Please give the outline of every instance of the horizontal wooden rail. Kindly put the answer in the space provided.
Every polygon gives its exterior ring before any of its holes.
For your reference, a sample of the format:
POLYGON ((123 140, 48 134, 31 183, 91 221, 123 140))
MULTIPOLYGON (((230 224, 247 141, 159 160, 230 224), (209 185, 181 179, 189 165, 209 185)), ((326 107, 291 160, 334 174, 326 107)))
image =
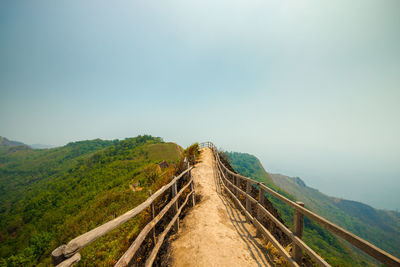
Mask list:
MULTIPOLYGON (((325 266, 326 267, 331 266, 324 260, 315 252, 309 247, 289 229, 274 216, 264 207, 260 204, 259 205, 258 201, 249 195, 244 191, 232 183, 225 177, 224 178, 224 173, 222 173, 223 177, 227 183, 228 183, 246 197, 248 200, 257 205, 257 208, 260 208, 262 212, 278 226, 292 241, 298 245, 316 262, 321 266, 325 266)), ((258 219, 251 217, 253 221, 258 219)))
POLYGON ((80 253, 76 253, 76 254, 64 261, 57 265, 57 267, 68 267, 73 265, 79 261, 80 261, 81 257, 80 253))
POLYGON ((160 235, 158 240, 150 255, 147 259, 145 265, 147 267, 152 265, 159 250, 165 238, 165 237, 170 230, 171 228, 178 219, 180 214, 182 210, 186 205, 190 196, 194 194, 194 191, 191 191, 187 196, 185 200, 182 204, 181 206, 174 217, 167 226, 164 230, 160 235))
MULTIPOLYGON (((141 204, 133 209, 114 219, 83 234, 73 239, 66 245, 62 245, 55 249, 52 253, 53 260, 57 266, 70 266, 74 263, 80 260, 80 256, 77 252, 92 242, 116 228, 134 217, 146 209, 160 196, 174 185, 183 177, 187 174, 189 174, 193 168, 192 166, 184 171, 178 176, 173 179, 170 183, 162 187, 141 204)), ((185 189, 187 189, 193 182, 192 178, 180 191, 180 193, 185 189)), ((165 210, 161 217, 157 216, 151 222, 158 222, 165 213, 165 210)), ((175 204, 180 194, 172 199, 175 204)), ((155 226, 149 227, 150 231, 155 226)), ((165 208, 161 211, 163 212, 165 208)))
MULTIPOLYGON (((209 147, 213 150, 214 156, 218 165, 221 166, 220 172, 229 174, 230 176, 235 177, 248 182, 251 182, 258 185, 260 189, 268 193, 294 208, 298 212, 317 222, 331 232, 341 237, 353 245, 379 261, 389 266, 400 266, 400 259, 399 259, 357 236, 349 232, 335 224, 316 214, 283 196, 267 186, 252 179, 230 171, 221 161, 219 157, 218 151, 215 146, 215 145, 210 142, 200 143, 200 147, 209 147)), ((321 258, 313 251, 298 237, 277 220, 274 216, 258 203, 257 206, 284 232, 291 238, 294 243, 300 247, 312 258, 318 263, 324 267, 326 263, 319 261, 317 257, 321 258)), ((224 176, 224 178, 228 181, 230 186, 244 195, 253 202, 256 200, 250 196, 224 176)))
MULTIPOLYGON (((248 210, 242 205, 240 201, 224 182, 221 183, 232 198, 241 209, 244 213, 247 218, 254 223, 255 227, 266 236, 267 239, 277 248, 280 253, 287 261, 291 266, 297 267, 299 266, 285 249, 275 238, 262 224, 258 222, 258 220, 252 216, 248 210)), ((236 188, 238 188, 236 186, 225 178, 225 177, 222 177, 232 186, 236 188)), ((224 173, 220 172, 220 174, 224 175, 224 173)))
POLYGON ((299 212, 311 219, 317 222, 325 228, 331 232, 341 237, 353 245, 371 256, 381 262, 389 266, 400 266, 400 259, 399 259, 377 247, 365 240, 351 233, 337 225, 314 213, 292 201, 279 194, 268 187, 264 185, 260 185, 264 190, 283 201, 287 204, 293 207, 299 212))
POLYGON ((164 216, 169 210, 177 201, 184 191, 186 189, 190 186, 193 181, 193 177, 179 192, 173 199, 171 199, 169 203, 161 210, 157 216, 144 227, 135 240, 115 265, 117 267, 123 266, 127 266, 141 245, 148 234, 155 226, 164 216))

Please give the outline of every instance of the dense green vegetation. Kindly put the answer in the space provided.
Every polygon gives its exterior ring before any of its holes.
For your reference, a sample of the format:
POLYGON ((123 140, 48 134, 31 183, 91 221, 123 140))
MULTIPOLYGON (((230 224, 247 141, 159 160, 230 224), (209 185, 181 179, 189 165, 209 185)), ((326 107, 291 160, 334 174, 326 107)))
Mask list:
MULTIPOLYGON (((364 255, 357 253, 346 243, 342 240, 323 228, 318 224, 305 217, 304 226, 303 238, 308 245, 325 259, 329 263, 333 266, 365 266, 374 265, 376 264, 364 255)), ((232 152, 225 152, 229 158, 231 166, 239 173, 245 176, 250 177, 258 181, 263 182, 281 194, 292 200, 297 200, 294 196, 288 193, 274 183, 270 175, 266 172, 258 159, 252 155, 244 153, 232 152)), ((267 194, 266 193, 267 198, 271 201, 289 228, 292 228, 293 216, 293 209, 279 200, 267 194)))
MULTIPOLYGON (((51 264, 50 254, 53 249, 79 235, 120 215, 144 201, 148 196, 147 190, 150 189, 154 192, 170 179, 183 152, 180 147, 172 143, 165 143, 159 138, 148 136, 139 136, 121 141, 116 140, 112 141, 95 140, 70 143, 66 146, 52 149, 33 150, 29 148, 13 149, 6 147, 0 147, 0 266, 46 266, 51 264), (138 182, 143 190, 133 191, 129 186, 138 182), (164 160, 170 165, 162 170, 157 164, 164 160)), ((138 231, 142 218, 147 214, 142 214, 92 244, 83 250, 80 265, 111 265, 119 258, 129 245, 132 238, 138 231)))
POLYGON ((258 179, 262 178, 261 182, 263 182, 270 187, 277 189, 272 179, 267 172, 266 172, 257 158, 249 154, 245 153, 231 152, 227 152, 231 165, 237 172, 245 176, 249 177, 253 177, 258 180, 258 179))
POLYGON ((400 213, 393 211, 378 210, 359 202, 340 199, 331 197, 324 194, 315 189, 306 186, 304 182, 299 177, 293 178, 278 174, 272 174, 271 176, 276 184, 291 194, 304 203, 310 209, 346 229, 398 257, 400 256, 400 226, 400 213))

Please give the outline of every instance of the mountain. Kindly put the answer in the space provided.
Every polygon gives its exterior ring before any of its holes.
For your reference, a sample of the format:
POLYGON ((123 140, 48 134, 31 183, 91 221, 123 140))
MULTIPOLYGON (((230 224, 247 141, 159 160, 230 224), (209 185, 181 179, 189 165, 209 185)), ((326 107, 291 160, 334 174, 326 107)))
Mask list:
MULTIPOLYGON (((304 222, 303 239, 310 247, 324 258, 327 262, 333 266, 377 266, 378 264, 374 259, 352 247, 349 243, 338 237, 311 220, 305 217, 304 222)), ((281 183, 275 182, 278 175, 272 175, 266 172, 259 160, 254 156, 246 153, 230 152, 225 152, 229 160, 231 165, 238 173, 264 183, 269 186, 282 195, 294 201, 301 201, 302 199, 291 190, 281 183)), ((288 227, 293 230, 293 208, 285 204, 281 201, 267 194, 265 195, 273 204, 278 211, 288 227)), ((320 198, 315 198, 310 203, 306 203, 306 207, 315 212, 325 217, 327 212, 319 212, 324 209, 330 209, 329 205, 320 209, 314 208, 319 206, 318 202, 321 202, 320 198)), ((299 178, 294 178, 290 180, 293 187, 306 188, 305 183, 299 178)), ((395 236, 390 239, 392 243, 395 236)), ((379 239, 379 234, 375 236, 379 239)))
POLYGON ((400 212, 375 209, 365 204, 360 202, 331 197, 324 194, 315 189, 309 187, 298 177, 294 178, 279 174, 271 174, 272 179, 277 185, 291 194, 304 203, 306 207, 333 222, 396 256, 400 258, 400 212))
POLYGON ((21 142, 13 141, 10 140, 4 137, 1 137, 0 135, 0 147, 14 147, 19 146, 28 147, 27 145, 21 142))
MULTIPOLYGON (((148 190, 156 191, 176 174, 177 164, 182 159, 183 151, 181 147, 173 143, 164 143, 161 138, 149 136, 140 136, 123 140, 106 141, 98 139, 70 143, 62 147, 41 150, 20 150, 16 151, 0 150, 0 266, 51 266, 50 254, 53 249, 77 236, 122 214, 143 202, 148 196, 148 190), (131 190, 131 183, 139 183, 142 190, 131 190), (161 169, 157 163, 166 162, 166 167, 161 169)), ((139 232, 144 215, 134 218, 84 249, 80 265, 88 266, 113 265, 128 247, 133 237, 139 232)))
POLYGON ((0 147, 15 147, 20 146, 28 148, 37 149, 42 149, 53 148, 56 146, 41 144, 35 144, 27 145, 21 142, 16 141, 12 141, 4 137, 1 137, 0 135, 0 147))
POLYGON ((239 173, 245 176, 249 177, 253 177, 261 182, 263 182, 267 185, 271 187, 276 188, 275 184, 270 176, 264 169, 261 163, 258 158, 257 158, 252 155, 246 153, 230 152, 226 152, 229 158, 233 168, 239 173))
POLYGON ((30 147, 34 149, 44 149, 53 148, 56 147, 52 145, 40 144, 31 144, 30 147))
MULTIPOLYGON (((148 190, 155 191, 170 181, 171 177, 179 172, 183 158, 190 149, 184 150, 176 144, 164 142, 161 138, 144 135, 123 140, 103 140, 99 139, 73 142, 61 147, 46 149, 17 149, 25 146, 0 146, 0 266, 51 266, 50 254, 53 249, 77 236, 122 214, 143 202, 148 196, 148 190), (139 182, 141 190, 133 190, 131 185, 139 182)), ((150 216, 144 212, 143 216, 138 216, 83 249, 82 256, 79 266, 114 265, 117 259, 124 253, 150 216)), ((351 249, 348 244, 306 217, 304 221, 304 240, 333 266, 374 266, 375 262, 351 249)), ((265 183, 292 200, 301 199, 273 181, 274 176, 266 172, 258 159, 250 154, 228 152, 227 155, 233 168, 243 174, 265 183)), ((363 221, 383 219, 379 224, 396 229, 395 221, 382 216, 380 210, 371 210, 371 207, 348 201, 332 198, 335 205, 343 214, 364 214, 363 221)), ((287 226, 291 228, 293 223, 293 209, 275 198, 266 196, 279 211, 287 226)), ((299 178, 289 180, 302 188, 307 188, 306 184, 299 178)), ((387 212, 388 217, 399 218, 398 213, 387 212)), ((306 204, 310 209, 319 207, 306 204)))

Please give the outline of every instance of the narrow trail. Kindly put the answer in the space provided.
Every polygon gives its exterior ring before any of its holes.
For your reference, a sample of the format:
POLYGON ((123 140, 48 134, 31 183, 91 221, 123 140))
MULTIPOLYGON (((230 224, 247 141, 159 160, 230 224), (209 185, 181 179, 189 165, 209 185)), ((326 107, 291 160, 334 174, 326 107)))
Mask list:
POLYGON ((235 207, 231 200, 221 193, 221 189, 214 168, 214 161, 212 153, 208 147, 201 150, 201 160, 192 171, 195 183, 195 192, 201 196, 201 200, 185 217, 181 222, 181 227, 171 244, 170 249, 170 262, 172 266, 273 266, 272 261, 262 247, 266 245, 262 240, 256 237, 256 230, 235 207))

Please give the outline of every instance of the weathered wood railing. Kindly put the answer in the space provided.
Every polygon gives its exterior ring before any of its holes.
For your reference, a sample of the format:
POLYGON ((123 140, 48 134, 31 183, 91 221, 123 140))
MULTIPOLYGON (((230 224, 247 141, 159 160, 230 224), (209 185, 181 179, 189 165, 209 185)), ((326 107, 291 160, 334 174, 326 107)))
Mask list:
POLYGON ((392 255, 327 220, 305 208, 303 203, 299 202, 294 202, 276 192, 264 184, 230 171, 222 162, 219 156, 218 149, 210 142, 205 142, 200 144, 200 148, 207 147, 211 148, 214 154, 218 176, 225 190, 232 198, 244 213, 249 221, 270 241, 291 266, 300 266, 301 262, 303 251, 320 266, 331 266, 302 240, 303 222, 304 215, 318 223, 331 232, 339 236, 382 263, 388 266, 400 266, 400 260, 392 255), (266 197, 266 192, 294 208, 294 233, 268 211, 263 205, 266 197), (292 256, 290 255, 272 234, 262 225, 261 220, 262 216, 266 216, 269 219, 291 239, 293 244, 292 256), (257 200, 251 196, 250 191, 256 184, 259 191, 257 200), (245 196, 245 207, 239 199, 240 195, 245 196), (256 205, 257 212, 254 213, 251 208, 251 204, 256 205), (246 191, 240 188, 243 181, 246 185, 246 191))
POLYGON ((190 199, 192 207, 195 205, 195 195, 193 178, 191 176, 191 171, 193 167, 189 167, 189 163, 187 161, 187 169, 178 176, 173 178, 171 182, 161 188, 153 194, 144 202, 135 208, 112 220, 92 230, 73 239, 66 244, 55 249, 52 253, 53 263, 59 267, 70 266, 79 261, 81 257, 79 251, 98 238, 102 236, 131 219, 146 209, 150 207, 152 216, 152 220, 145 226, 134 241, 115 266, 127 266, 130 262, 141 245, 149 233, 152 232, 152 237, 155 245, 146 261, 145 266, 152 266, 155 259, 164 239, 174 224, 176 232, 179 227, 179 215, 190 199), (169 189, 172 189, 172 198, 155 217, 154 212, 154 201, 169 189), (161 234, 156 238, 154 229, 156 225, 171 208, 172 206, 174 211, 174 216, 161 234), (189 189, 185 199, 179 208, 178 201, 186 189, 189 189), (178 181, 185 177, 189 180, 182 186, 178 193, 178 181))

